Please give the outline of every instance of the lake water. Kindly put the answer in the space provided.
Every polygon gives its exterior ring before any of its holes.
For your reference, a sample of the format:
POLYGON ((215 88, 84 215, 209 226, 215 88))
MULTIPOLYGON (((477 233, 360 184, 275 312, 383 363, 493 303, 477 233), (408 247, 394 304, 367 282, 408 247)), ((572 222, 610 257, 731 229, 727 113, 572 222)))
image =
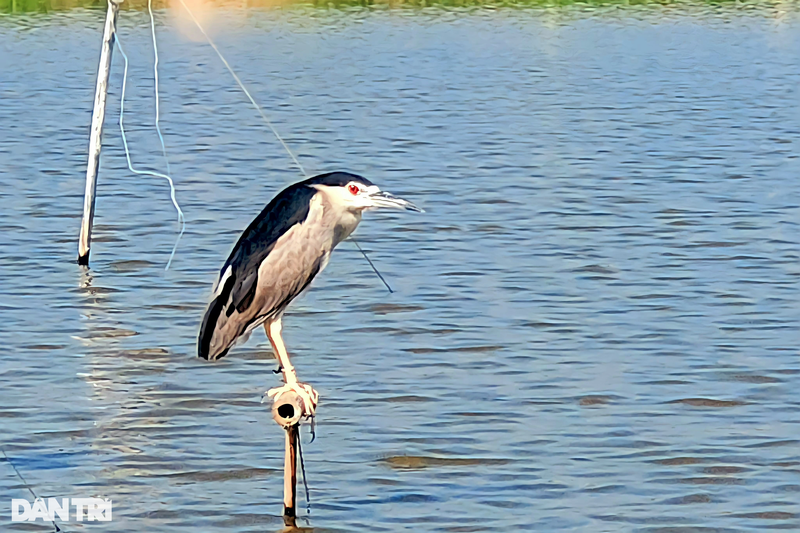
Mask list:
MULTIPOLYGON (((366 217, 356 235, 396 292, 389 294, 351 243, 344 242, 306 296, 292 306, 284 321, 286 341, 300 377, 321 392, 316 441, 303 447, 313 508, 308 516, 300 487, 300 525, 321 532, 633 531, 666 533, 800 530, 800 19, 796 4, 694 4, 672 6, 483 8, 219 9, 206 19, 217 43, 309 172, 352 170, 427 209, 425 214, 376 214, 366 217)), ((162 128, 187 228, 170 271, 163 271, 179 227, 165 181, 128 172, 117 126, 122 59, 115 53, 100 175, 91 271, 75 265, 92 102, 104 9, 0 16, 0 324, 0 423, 2 448, 39 496, 112 498, 113 523, 59 523, 64 531, 252 532, 281 531, 283 436, 260 401, 262 392, 279 383, 268 342, 260 331, 217 364, 195 358, 195 334, 216 274, 240 232, 278 190, 301 177, 210 48, 175 9, 158 11, 162 128)), ((131 61, 125 116, 135 166, 164 170, 153 121, 152 52, 146 12, 127 10, 119 16, 120 39, 131 61)), ((49 531, 53 525, 10 523, 10 498, 33 498, 6 461, 0 464, 2 531, 49 531)))

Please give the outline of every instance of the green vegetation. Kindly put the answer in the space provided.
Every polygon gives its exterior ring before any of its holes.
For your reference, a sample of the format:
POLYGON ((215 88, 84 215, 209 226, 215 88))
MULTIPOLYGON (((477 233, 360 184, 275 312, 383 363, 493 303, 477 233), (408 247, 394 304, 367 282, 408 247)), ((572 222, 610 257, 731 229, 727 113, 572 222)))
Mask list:
MULTIPOLYGON (((376 8, 414 8, 431 7, 454 8, 546 8, 569 7, 575 8, 643 6, 688 7, 723 5, 745 9, 760 8, 764 9, 779 8, 785 11, 797 9, 798 3, 793 0, 786 1, 746 2, 738 0, 211 0, 210 4, 215 6, 241 8, 245 7, 262 8, 280 6, 302 6, 333 9, 353 7, 376 8)), ((0 14, 27 13, 44 13, 69 10, 77 8, 105 9, 106 0, 0 0, 0 14)), ((125 0, 120 7, 124 10, 146 10, 147 0, 125 0)), ((154 0, 154 7, 163 8, 169 6, 169 0, 154 0)))
POLYGON ((85 7, 92 8, 105 6, 106 2, 99 0, 0 0, 0 13, 8 14, 11 13, 29 13, 36 12, 45 13, 53 11, 60 11, 67 10, 79 7, 85 7))

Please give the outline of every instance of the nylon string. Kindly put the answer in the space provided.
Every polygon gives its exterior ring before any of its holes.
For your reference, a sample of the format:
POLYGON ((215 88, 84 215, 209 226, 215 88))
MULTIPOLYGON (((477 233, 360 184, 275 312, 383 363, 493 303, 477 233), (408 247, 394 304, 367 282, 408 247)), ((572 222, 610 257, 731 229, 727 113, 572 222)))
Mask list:
POLYGON ((183 0, 179 0, 181 4, 186 10, 192 20, 211 46, 232 76, 275 136, 292 159, 295 164, 304 176, 309 177, 309 175, 305 170, 297 158, 278 132, 266 115, 260 105, 256 102, 239 77, 235 72, 211 38, 206 32, 187 5, 183 0))
POLYGON ((138 175, 145 175, 166 179, 170 188, 170 198, 178 214, 178 220, 181 225, 181 229, 171 252, 165 271, 170 267, 180 241, 186 227, 184 215, 177 201, 174 182, 170 175, 170 169, 163 137, 160 128, 160 113, 158 86, 158 52, 155 34, 155 27, 151 4, 151 0, 148 0, 148 10, 150 15, 155 61, 154 59, 156 115, 155 125, 161 145, 167 168, 167 174, 146 170, 134 169, 124 126, 124 108, 129 62, 120 41, 116 28, 114 32, 116 46, 124 60, 124 69, 120 105, 119 125, 128 167, 131 172, 138 175))
MULTIPOLYGON (((186 10, 192 20, 214 50, 227 69, 270 129, 297 166, 304 176, 309 177, 309 175, 300 163, 298 159, 286 143, 268 118, 259 104, 257 103, 216 45, 204 29, 184 0, 179 0, 181 4, 186 10)), ((355 244, 359 251, 367 261, 372 269, 390 292, 394 292, 369 258, 366 253, 357 243, 351 235, 350 240, 355 244)))
MULTIPOLYGON (((34 501, 41 499, 36 494, 33 489, 28 483, 14 464, 3 449, 0 449, 6 461, 12 468, 23 484, 31 494, 34 497, 34 501)), ((52 519, 51 522, 54 528, 54 532, 57 533, 63 532, 58 526, 54 519, 52 519)))

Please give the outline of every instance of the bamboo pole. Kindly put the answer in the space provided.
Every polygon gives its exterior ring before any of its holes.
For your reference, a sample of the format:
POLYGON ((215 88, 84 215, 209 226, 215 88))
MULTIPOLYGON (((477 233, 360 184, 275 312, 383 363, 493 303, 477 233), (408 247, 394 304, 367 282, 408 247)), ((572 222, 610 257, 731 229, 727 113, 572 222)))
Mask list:
POLYGON ((299 437, 299 425, 296 424, 286 428, 285 462, 284 467, 284 506, 283 513, 285 525, 295 526, 296 510, 297 476, 297 440, 299 437))
POLYGON ((283 514, 285 525, 295 527, 297 484, 297 465, 299 430, 300 422, 305 411, 303 399, 296 393, 291 391, 282 394, 273 402, 272 411, 273 419, 286 431, 285 442, 284 485, 283 514))
POLYGON ((101 147, 101 136, 104 119, 112 52, 114 41, 116 21, 121 0, 107 0, 108 6, 105 22, 96 87, 92 120, 91 125, 83 215, 79 239, 78 264, 88 266, 91 242, 92 227, 95 208, 96 187, 101 147))

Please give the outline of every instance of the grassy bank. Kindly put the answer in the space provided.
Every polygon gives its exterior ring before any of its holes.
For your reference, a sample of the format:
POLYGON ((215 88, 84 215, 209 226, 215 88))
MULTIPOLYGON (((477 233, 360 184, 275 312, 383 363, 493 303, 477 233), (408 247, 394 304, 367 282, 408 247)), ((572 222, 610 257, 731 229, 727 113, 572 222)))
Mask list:
MULTIPOLYGON (((760 2, 745 2, 734 0, 680 0, 674 1, 660 0, 213 0, 210 4, 221 7, 248 8, 262 8, 298 5, 326 8, 364 7, 395 8, 439 7, 448 8, 471 7, 504 8, 609 7, 614 6, 622 8, 648 6, 657 7, 661 6, 674 8, 723 5, 729 8, 754 9, 780 9, 784 11, 797 11, 800 4, 796 1, 780 2, 776 1, 760 2)), ((65 11, 78 8, 105 9, 106 0, 0 0, 0 14, 29 13, 45 13, 57 11, 65 11)), ((125 0, 122 5, 122 10, 146 10, 147 0, 125 0)), ((154 0, 154 7, 163 8, 170 6, 169 0, 154 0)))

